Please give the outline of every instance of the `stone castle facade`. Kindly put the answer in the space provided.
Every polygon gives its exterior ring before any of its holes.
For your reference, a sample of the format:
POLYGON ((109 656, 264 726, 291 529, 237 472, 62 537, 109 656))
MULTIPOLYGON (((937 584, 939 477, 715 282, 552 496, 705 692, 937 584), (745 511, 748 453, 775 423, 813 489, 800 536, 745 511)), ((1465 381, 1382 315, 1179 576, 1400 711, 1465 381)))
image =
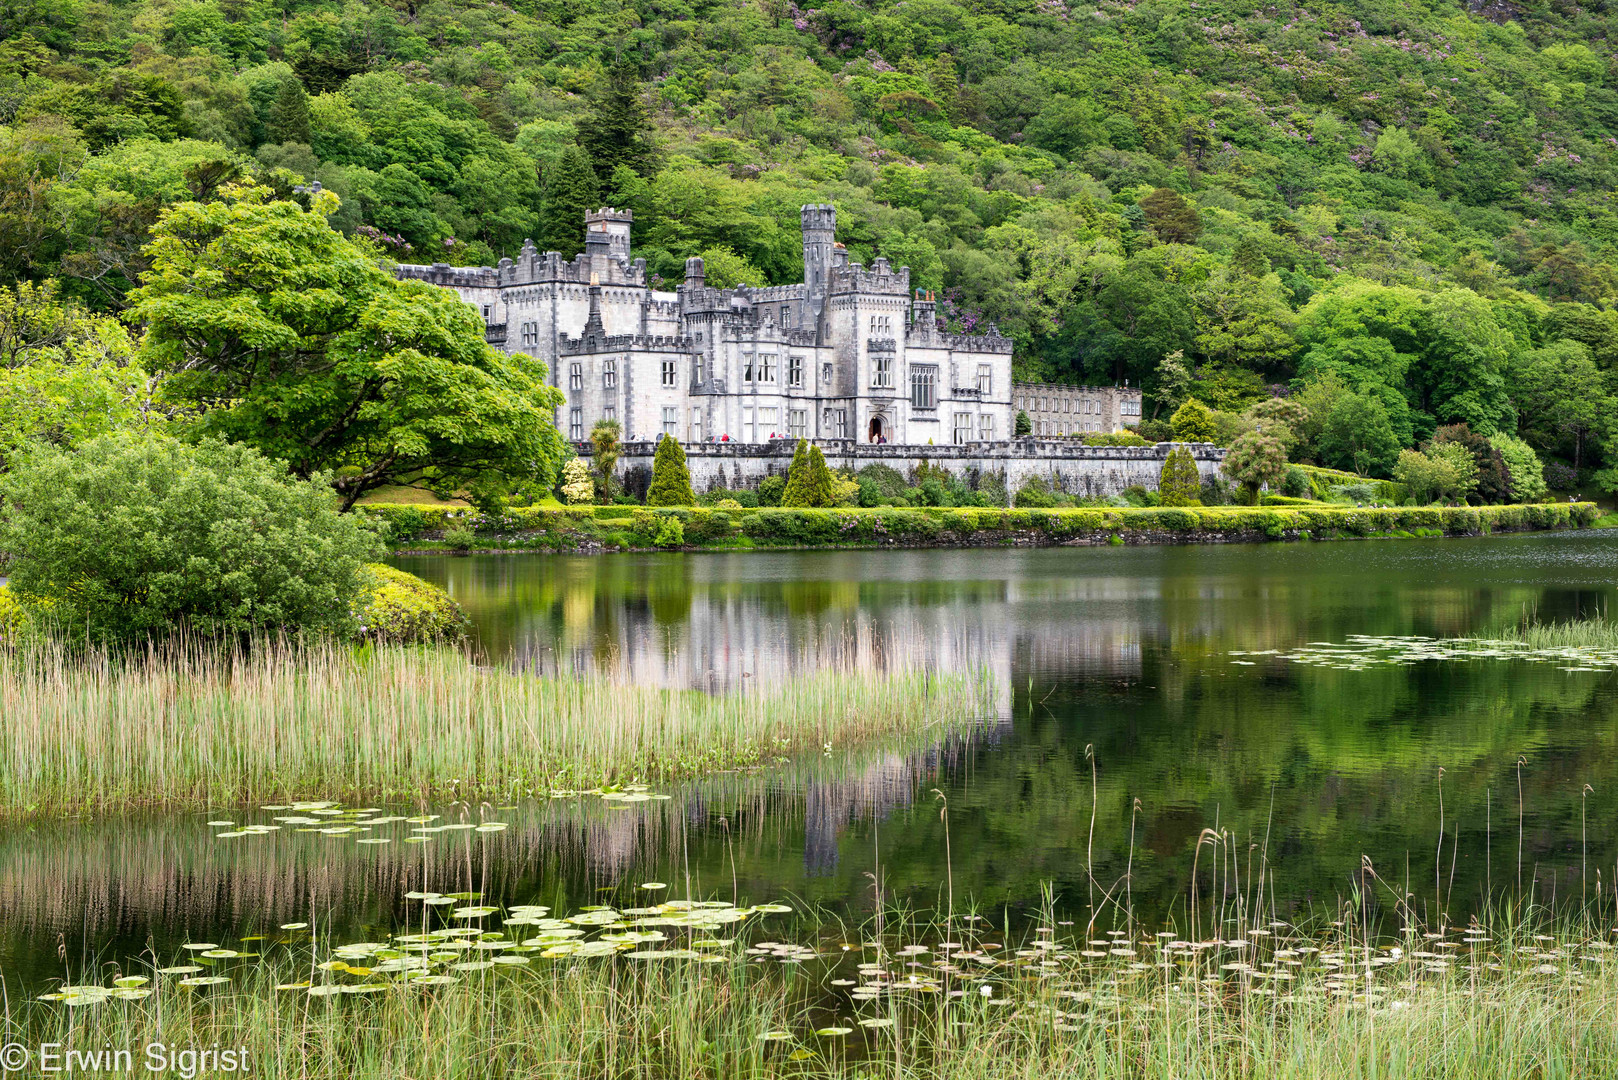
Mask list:
POLYGON ((806 205, 801 212, 805 282, 786 286, 719 288, 708 286, 701 258, 687 259, 684 281, 671 293, 650 287, 644 259, 631 258, 631 212, 607 208, 586 215, 586 250, 572 261, 526 244, 516 260, 502 259, 497 267, 400 266, 399 275, 448 287, 482 311, 491 344, 543 360, 566 400, 556 416, 559 429, 572 441, 584 441, 596 420, 617 419, 626 441, 653 441, 666 432, 691 445, 720 439, 753 444, 780 438, 940 445, 1003 442, 1012 438, 1011 342, 993 329, 979 337, 940 332, 933 298, 910 288, 909 271, 878 257, 869 268, 853 262, 835 238, 836 214, 831 205, 806 205))

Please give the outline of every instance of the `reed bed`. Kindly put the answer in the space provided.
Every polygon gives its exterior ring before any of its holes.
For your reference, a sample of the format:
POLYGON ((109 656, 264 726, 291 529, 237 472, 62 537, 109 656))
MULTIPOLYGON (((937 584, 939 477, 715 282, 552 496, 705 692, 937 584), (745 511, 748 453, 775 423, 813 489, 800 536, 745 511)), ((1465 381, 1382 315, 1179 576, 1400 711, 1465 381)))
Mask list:
POLYGON ((1503 629, 1496 637, 1532 649, 1618 649, 1618 623, 1602 618, 1589 618, 1550 623, 1528 622, 1516 624, 1503 629))
POLYGON ((963 731, 992 712, 992 684, 983 672, 941 674, 920 669, 826 671, 774 682, 752 678, 743 692, 716 694, 628 686, 597 678, 544 678, 478 665, 457 650, 264 646, 241 652, 183 646, 131 657, 42 646, 0 653, 0 814, 122 808, 143 805, 225 805, 273 798, 510 797, 557 788, 668 780, 702 773, 771 764, 794 755, 898 737, 963 731))
MULTIPOLYGON (((139 1000, 9 1001, 4 1012, 4 1041, 97 1051, 147 1046, 246 1048, 257 1077, 476 1077, 480 1080, 789 1077, 1003 1080, 1054 1076, 1217 1078, 1603 1077, 1618 1074, 1618 965, 1601 927, 1573 923, 1417 930, 1380 940, 1358 934, 1349 909, 1312 931, 1280 924, 1228 925, 1222 935, 1193 937, 1033 925, 1018 939, 990 920, 929 925, 891 914, 859 928, 806 918, 787 932, 742 924, 721 955, 676 954, 651 962, 629 955, 520 959, 521 967, 485 963, 455 978, 318 965, 331 952, 301 943, 219 967, 221 986, 182 987, 175 976, 155 974, 139 1000)), ((467 942, 489 942, 489 934, 468 930, 467 942)))

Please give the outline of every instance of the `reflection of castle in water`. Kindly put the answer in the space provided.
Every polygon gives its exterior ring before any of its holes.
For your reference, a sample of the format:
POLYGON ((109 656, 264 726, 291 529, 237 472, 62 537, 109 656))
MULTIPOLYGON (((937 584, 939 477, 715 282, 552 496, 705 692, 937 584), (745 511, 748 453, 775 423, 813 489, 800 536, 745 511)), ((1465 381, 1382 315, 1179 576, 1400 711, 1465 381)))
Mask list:
POLYGON ((1052 591, 1048 582, 1030 591, 1014 580, 972 583, 903 582, 805 582, 758 592, 686 580, 651 584, 640 603, 617 595, 597 596, 591 583, 581 583, 582 592, 561 587, 549 618, 526 626, 526 635, 510 644, 517 665, 546 674, 598 675, 638 685, 721 692, 771 687, 786 679, 831 671, 878 673, 922 669, 949 672, 984 670, 993 676, 1000 696, 996 710, 1003 716, 1009 708, 1013 670, 1132 679, 1141 673, 1141 620, 1127 608, 1096 616, 1094 586, 1052 591))

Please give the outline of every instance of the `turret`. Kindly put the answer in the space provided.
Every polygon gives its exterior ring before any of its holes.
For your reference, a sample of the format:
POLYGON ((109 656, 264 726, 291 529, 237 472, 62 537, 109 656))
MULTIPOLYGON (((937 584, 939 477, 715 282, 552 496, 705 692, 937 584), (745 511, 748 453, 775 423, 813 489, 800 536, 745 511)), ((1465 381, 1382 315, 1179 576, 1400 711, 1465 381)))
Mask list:
POLYGON ((810 204, 801 208, 802 245, 806 292, 811 305, 817 312, 827 292, 836 228, 836 210, 831 204, 810 204))
POLYGON ((631 229, 633 217, 631 210, 605 207, 586 214, 586 252, 592 256, 603 255, 627 261, 631 250, 631 229))

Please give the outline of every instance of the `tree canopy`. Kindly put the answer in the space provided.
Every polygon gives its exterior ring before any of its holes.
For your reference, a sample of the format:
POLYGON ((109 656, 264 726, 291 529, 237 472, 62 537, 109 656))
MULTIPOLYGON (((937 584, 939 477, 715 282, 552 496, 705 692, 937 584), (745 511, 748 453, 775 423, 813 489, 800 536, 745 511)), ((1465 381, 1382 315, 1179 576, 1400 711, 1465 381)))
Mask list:
POLYGON ((534 480, 547 486, 562 453, 552 418, 561 396, 545 384, 545 366, 521 354, 506 356, 486 345, 479 314, 446 289, 395 279, 365 247, 331 229, 324 215, 336 198, 321 192, 308 210, 291 201, 273 199, 265 187, 230 188, 219 202, 180 202, 166 211, 154 229, 151 269, 131 298, 130 315, 148 326, 139 354, 144 367, 161 378, 161 399, 183 411, 186 429, 246 443, 286 462, 300 478, 329 470, 346 506, 377 487, 404 484, 454 488, 534 480))

